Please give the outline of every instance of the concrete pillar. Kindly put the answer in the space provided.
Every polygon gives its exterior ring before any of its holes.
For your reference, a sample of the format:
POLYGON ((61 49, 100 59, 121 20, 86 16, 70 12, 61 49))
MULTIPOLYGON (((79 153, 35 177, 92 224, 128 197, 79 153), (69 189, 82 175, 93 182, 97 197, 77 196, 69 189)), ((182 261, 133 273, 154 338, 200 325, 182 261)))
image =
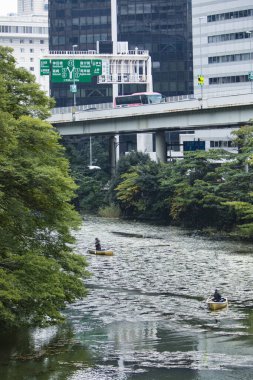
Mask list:
POLYGON ((148 153, 153 152, 153 134, 151 133, 141 133, 137 134, 137 151, 139 152, 148 153))
POLYGON ((167 149, 166 145, 165 132, 161 131, 157 131, 159 132, 156 132, 156 154, 158 162, 167 162, 167 149))
POLYGON ((150 56, 147 62, 147 77, 148 79, 146 87, 146 91, 149 92, 153 92, 153 87, 152 70, 152 63, 151 58, 150 56))

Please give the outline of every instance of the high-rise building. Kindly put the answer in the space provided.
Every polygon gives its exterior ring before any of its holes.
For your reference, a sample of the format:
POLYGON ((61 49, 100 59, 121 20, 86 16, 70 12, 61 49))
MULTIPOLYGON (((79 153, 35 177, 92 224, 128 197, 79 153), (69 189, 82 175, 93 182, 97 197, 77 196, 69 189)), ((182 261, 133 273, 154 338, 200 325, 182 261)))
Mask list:
POLYGON ((18 0, 18 14, 21 15, 33 15, 31 14, 40 15, 47 15, 48 11, 48 0, 18 0))
POLYGON ((242 93, 253 92, 253 4, 252 0, 243 0, 239 1, 235 0, 224 1, 216 0, 192 0, 193 46, 194 78, 194 90, 195 96, 199 98, 204 97, 229 95, 242 93))
POLYGON ((0 17, 0 45, 11 47, 18 66, 23 67, 35 75, 37 81, 45 92, 49 93, 49 88, 48 77, 40 77, 40 59, 48 50, 48 27, 47 0, 18 0, 18 13, 0 17))
MULTIPOLYGON (((74 49, 82 51, 96 50, 97 41, 101 41, 101 49, 110 51, 110 41, 116 37, 112 35, 112 15, 117 13, 117 41, 129 41, 129 50, 135 49, 148 50, 151 56, 153 64, 152 70, 154 90, 160 92, 166 96, 189 94, 193 92, 192 68, 191 5, 191 0, 85 0, 65 1, 49 0, 49 43, 50 51, 71 51, 74 44, 78 46, 74 49)), ((77 104, 103 103, 112 101, 112 90, 111 85, 102 84, 98 85, 95 77, 91 84, 78 84, 77 104)), ((67 106, 72 105, 73 97, 69 89, 69 85, 54 83, 51 86, 51 94, 56 100, 58 106, 67 106)), ((140 85, 124 85, 119 91, 126 93, 144 90, 140 85)))

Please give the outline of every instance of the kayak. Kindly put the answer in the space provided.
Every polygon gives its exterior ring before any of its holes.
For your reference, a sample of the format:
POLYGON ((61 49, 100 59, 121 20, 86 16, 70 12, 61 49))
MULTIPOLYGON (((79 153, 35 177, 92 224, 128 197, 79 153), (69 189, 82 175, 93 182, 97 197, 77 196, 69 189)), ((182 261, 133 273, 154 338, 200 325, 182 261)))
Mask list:
POLYGON ((210 310, 216 310, 224 308, 228 306, 228 299, 224 297, 222 297, 221 301, 214 301, 212 297, 211 297, 206 300, 208 301, 206 301, 210 310))
POLYGON ((111 256, 113 255, 113 251, 111 250, 100 250, 100 251, 93 249, 88 249, 88 253, 98 255, 102 255, 111 256))

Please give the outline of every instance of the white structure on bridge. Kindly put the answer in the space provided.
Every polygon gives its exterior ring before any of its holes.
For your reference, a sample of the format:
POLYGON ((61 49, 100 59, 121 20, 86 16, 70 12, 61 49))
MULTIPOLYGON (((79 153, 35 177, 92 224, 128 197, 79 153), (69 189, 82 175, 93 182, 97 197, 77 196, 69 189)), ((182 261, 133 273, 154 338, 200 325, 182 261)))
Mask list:
POLYGON ((118 85, 123 84, 138 83, 146 85, 146 91, 153 91, 152 69, 151 64, 151 58, 147 50, 139 50, 137 47, 133 50, 128 51, 128 42, 113 42, 113 53, 111 54, 99 53, 99 41, 97 44, 97 50, 81 51, 76 49, 69 51, 51 51, 44 54, 41 58, 52 60, 58 59, 62 60, 77 59, 102 59, 102 75, 98 76, 98 84, 115 84, 113 97, 118 96, 118 85))
MULTIPOLYGON (((138 83, 146 85, 146 91, 153 92, 152 67, 151 58, 148 51, 144 50, 139 50, 137 47, 133 50, 128 51, 128 42, 121 42, 113 41, 113 54, 107 54, 99 53, 99 43, 97 43, 97 50, 91 51, 80 51, 73 49, 73 51, 51 51, 43 56, 42 58, 51 60, 56 59, 64 60, 75 59, 88 59, 92 60, 97 59, 102 59, 102 75, 98 76, 98 84, 113 84, 113 99, 118 95, 118 85, 123 84, 138 83)), ((144 134, 137 134, 138 149, 148 152, 153 156, 151 152, 153 141, 152 134, 148 133, 144 134)), ((76 120, 76 106, 74 101, 72 111, 72 118, 76 120)), ((119 157, 119 147, 117 150, 117 157, 119 157)))

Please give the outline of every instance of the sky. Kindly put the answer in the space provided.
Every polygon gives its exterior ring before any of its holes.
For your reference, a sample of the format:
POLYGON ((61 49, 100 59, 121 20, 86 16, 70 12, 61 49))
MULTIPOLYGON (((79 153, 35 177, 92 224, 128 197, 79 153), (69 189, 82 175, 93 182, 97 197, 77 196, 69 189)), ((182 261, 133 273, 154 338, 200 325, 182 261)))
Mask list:
POLYGON ((9 13, 17 13, 17 0, 0 0, 0 15, 3 16, 7 15, 9 13))

